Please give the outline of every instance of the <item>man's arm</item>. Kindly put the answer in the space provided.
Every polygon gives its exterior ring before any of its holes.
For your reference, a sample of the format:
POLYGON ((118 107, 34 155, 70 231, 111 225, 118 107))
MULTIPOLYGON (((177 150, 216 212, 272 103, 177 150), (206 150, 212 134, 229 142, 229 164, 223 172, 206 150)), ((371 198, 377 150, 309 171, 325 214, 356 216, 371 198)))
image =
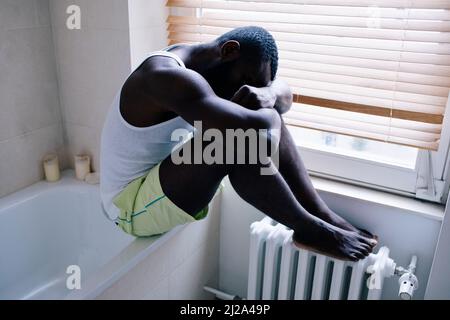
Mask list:
POLYGON ((204 128, 214 128, 224 131, 227 129, 236 129, 240 128, 244 130, 252 128, 255 129, 279 129, 281 124, 281 120, 277 112, 271 109, 265 109, 251 110, 243 107, 235 103, 221 98, 216 95, 208 83, 201 75, 194 71, 188 69, 172 68, 163 68, 154 70, 146 76, 148 91, 155 100, 155 102, 180 116, 188 122, 192 124, 196 121, 201 121, 204 128))
POLYGON ((288 84, 282 80, 278 79, 276 79, 271 83, 270 87, 271 89, 274 93, 276 97, 276 100, 274 108, 277 110, 279 114, 283 114, 287 112, 290 109, 293 102, 293 95, 291 90, 288 84))
POLYGON ((240 88, 230 100, 249 109, 270 108, 273 108, 280 114, 286 113, 291 107, 293 99, 292 93, 290 87, 283 80, 275 79, 268 87, 254 87, 249 85, 245 85, 240 88))

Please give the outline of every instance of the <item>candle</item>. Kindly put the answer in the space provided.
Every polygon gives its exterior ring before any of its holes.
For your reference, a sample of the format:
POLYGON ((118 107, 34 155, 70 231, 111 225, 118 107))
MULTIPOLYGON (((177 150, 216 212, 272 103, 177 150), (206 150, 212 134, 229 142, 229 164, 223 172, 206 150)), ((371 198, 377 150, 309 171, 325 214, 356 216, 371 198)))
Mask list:
POLYGON ((99 180, 100 180, 98 173, 94 172, 92 173, 88 173, 85 178, 85 182, 87 182, 89 184, 99 184, 99 180))
POLYGON ((86 155, 76 155, 75 158, 75 168, 76 178, 80 180, 84 180, 87 174, 90 173, 90 157, 86 155))
POLYGON ((45 175, 45 179, 50 182, 54 182, 59 180, 60 178, 59 163, 58 158, 56 154, 49 154, 44 157, 43 162, 44 171, 45 175))

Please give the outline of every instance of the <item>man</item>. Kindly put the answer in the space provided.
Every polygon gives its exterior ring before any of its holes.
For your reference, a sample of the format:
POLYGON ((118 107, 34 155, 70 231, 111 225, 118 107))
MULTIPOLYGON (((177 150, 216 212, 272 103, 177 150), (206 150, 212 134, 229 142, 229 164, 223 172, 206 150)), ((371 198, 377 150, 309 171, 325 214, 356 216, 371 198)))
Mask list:
MULTIPOLYGON (((375 236, 356 228, 332 211, 324 202, 313 187, 296 147, 280 116, 290 108, 293 97, 288 86, 276 78, 278 55, 274 39, 265 29, 257 27, 244 27, 232 30, 209 43, 194 45, 176 45, 150 55, 128 78, 116 98, 107 118, 102 135, 101 162, 101 186, 102 200, 107 212, 123 230, 136 236, 148 236, 165 232, 177 225, 199 220, 206 216, 209 204, 224 177, 228 176, 233 187, 242 198, 275 220, 293 229, 295 244, 339 259, 356 261, 368 255, 376 244, 375 236), (229 129, 256 130, 279 133, 277 138, 267 133, 265 143, 278 143, 279 171, 266 175, 261 174, 261 168, 274 165, 271 161, 239 164, 221 162, 213 163, 175 162, 172 156, 176 153, 195 158, 194 138, 187 141, 177 150, 178 141, 173 141, 172 135, 175 130, 182 129, 192 132, 194 121, 201 121, 203 129, 215 129, 222 133, 229 129)), ((209 145, 205 142, 201 146, 200 152, 209 145)))

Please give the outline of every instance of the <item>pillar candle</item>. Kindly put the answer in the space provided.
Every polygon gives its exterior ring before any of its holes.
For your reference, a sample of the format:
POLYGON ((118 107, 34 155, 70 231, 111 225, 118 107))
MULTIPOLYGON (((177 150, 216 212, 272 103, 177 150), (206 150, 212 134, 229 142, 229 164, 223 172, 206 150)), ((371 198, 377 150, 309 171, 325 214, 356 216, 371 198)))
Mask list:
POLYGON ((43 165, 44 169, 45 179, 50 182, 54 182, 59 180, 60 178, 59 162, 56 154, 49 154, 44 157, 43 161, 43 165))
POLYGON ((80 180, 84 180, 87 174, 90 173, 90 157, 86 155, 76 155, 75 158, 75 168, 76 178, 80 180))
POLYGON ((87 182, 89 184, 99 184, 100 179, 98 173, 94 172, 90 173, 88 173, 85 178, 85 182, 87 182))

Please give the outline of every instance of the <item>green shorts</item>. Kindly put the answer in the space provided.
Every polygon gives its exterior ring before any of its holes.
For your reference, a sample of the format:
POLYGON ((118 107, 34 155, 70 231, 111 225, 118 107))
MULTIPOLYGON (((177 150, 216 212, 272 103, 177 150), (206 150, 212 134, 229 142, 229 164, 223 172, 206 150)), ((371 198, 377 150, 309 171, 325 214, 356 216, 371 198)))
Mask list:
POLYGON ((130 234, 138 237, 145 236, 151 236, 164 233, 179 225, 200 220, 206 217, 209 209, 209 205, 193 216, 184 211, 176 205, 163 193, 160 182, 159 175, 160 163, 151 169, 147 174, 134 180, 130 183, 114 198, 113 202, 120 210, 119 216, 117 222, 121 229, 130 234))

